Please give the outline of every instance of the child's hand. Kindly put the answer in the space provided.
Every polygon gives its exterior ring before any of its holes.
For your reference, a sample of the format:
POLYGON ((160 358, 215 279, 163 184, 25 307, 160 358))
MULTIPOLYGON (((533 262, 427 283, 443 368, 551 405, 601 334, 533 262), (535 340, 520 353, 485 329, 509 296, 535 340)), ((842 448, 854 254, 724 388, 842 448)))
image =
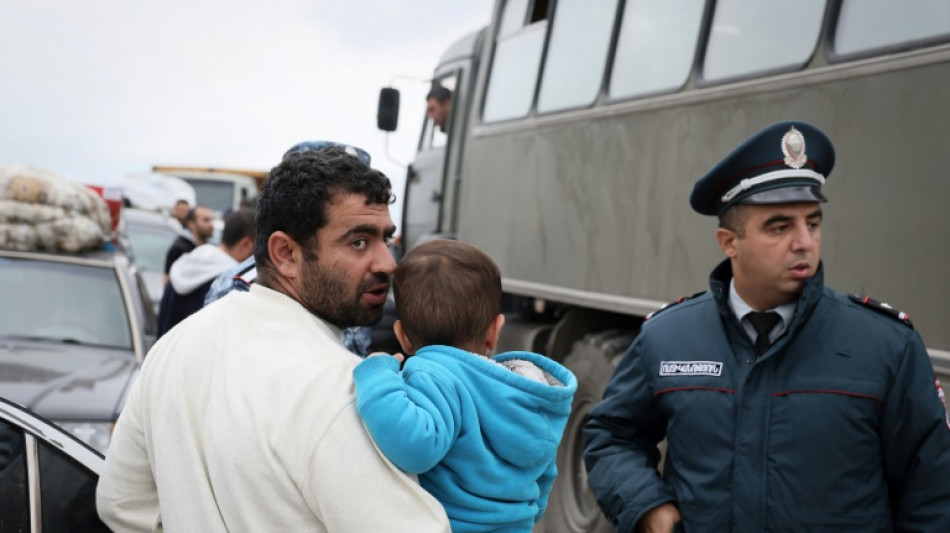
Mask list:
POLYGON ((405 359, 404 355, 400 353, 389 354, 385 352, 374 352, 367 355, 367 357, 382 356, 391 356, 397 359, 401 363, 403 363, 405 359))

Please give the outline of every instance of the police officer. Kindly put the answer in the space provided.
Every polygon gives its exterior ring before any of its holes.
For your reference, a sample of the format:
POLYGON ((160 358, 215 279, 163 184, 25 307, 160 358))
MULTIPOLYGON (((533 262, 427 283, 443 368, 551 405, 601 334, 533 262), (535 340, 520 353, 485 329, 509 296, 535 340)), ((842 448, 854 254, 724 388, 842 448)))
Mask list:
POLYGON ((710 291, 667 307, 648 318, 608 384, 603 401, 593 409, 585 429, 585 455, 590 484, 605 515, 615 523, 618 532, 646 531, 779 532, 820 531, 853 532, 950 531, 950 424, 925 346, 905 315, 868 298, 842 295, 824 286, 820 255, 823 195, 820 189, 834 166, 834 148, 825 134, 810 124, 790 120, 768 126, 743 143, 696 183, 689 201, 696 212, 720 217, 716 238, 726 258, 711 274, 710 291), (661 475, 657 444, 665 437, 669 446, 661 475))

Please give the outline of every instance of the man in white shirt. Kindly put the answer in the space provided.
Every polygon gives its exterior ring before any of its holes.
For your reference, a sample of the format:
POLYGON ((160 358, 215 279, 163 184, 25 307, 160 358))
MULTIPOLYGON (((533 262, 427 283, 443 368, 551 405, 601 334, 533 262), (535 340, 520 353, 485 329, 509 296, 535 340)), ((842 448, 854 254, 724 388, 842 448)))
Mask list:
POLYGON ((117 531, 350 531, 448 532, 448 522, 441 506, 412 479, 390 464, 374 446, 356 413, 351 371, 358 361, 340 342, 340 328, 376 323, 380 318, 395 264, 387 245, 395 230, 388 208, 392 196, 389 179, 340 149, 294 153, 271 171, 260 193, 255 249, 258 277, 250 292, 232 294, 194 314, 162 338, 149 353, 118 422, 97 492, 98 511, 105 524, 117 531))

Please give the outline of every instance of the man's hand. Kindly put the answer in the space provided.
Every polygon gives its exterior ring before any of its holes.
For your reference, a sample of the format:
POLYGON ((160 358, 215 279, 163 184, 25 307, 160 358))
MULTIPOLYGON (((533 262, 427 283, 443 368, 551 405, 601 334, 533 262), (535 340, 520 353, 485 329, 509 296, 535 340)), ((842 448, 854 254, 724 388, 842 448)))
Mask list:
POLYGON ((676 507, 671 503, 665 503, 647 512, 640 520, 637 528, 640 533, 672 533, 674 525, 680 521, 680 516, 676 507))
POLYGON ((382 356, 391 356, 397 359, 401 363, 403 363, 405 359, 404 355, 400 353, 389 354, 385 352, 374 352, 367 355, 367 357, 382 356))

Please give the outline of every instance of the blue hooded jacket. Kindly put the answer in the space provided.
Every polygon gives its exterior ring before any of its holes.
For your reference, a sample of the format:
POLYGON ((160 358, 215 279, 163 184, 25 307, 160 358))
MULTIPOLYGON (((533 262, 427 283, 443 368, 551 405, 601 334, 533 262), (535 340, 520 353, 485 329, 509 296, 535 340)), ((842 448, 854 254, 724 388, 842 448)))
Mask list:
POLYGON ((426 346, 406 361, 403 371, 394 357, 370 357, 354 369, 358 410, 378 446, 395 465, 407 472, 419 474, 420 484, 443 504, 454 532, 528 531, 543 514, 556 473, 556 454, 578 382, 566 368, 539 354, 527 352, 508 352, 489 359, 450 346, 426 346), (518 374, 498 363, 520 359, 532 363, 564 385, 550 385, 518 374))

